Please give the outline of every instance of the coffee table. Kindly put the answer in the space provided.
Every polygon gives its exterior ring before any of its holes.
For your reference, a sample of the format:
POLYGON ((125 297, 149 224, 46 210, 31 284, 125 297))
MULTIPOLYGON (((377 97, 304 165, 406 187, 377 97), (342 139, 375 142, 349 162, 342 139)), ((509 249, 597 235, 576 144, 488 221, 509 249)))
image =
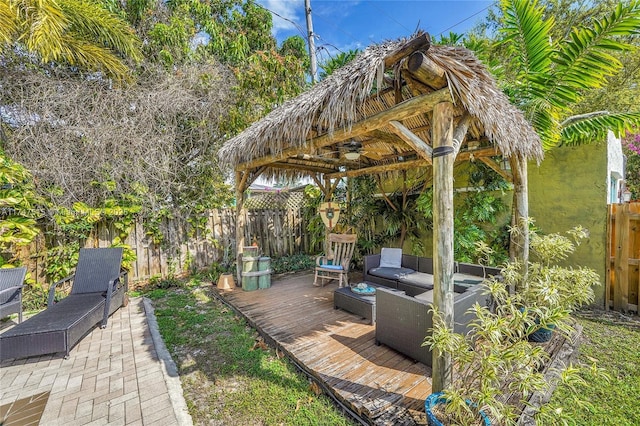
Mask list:
MULTIPOLYGON (((375 310, 375 293, 371 294, 358 294, 352 291, 350 287, 342 287, 334 290, 334 310, 339 308, 351 313, 358 315, 370 321, 370 324, 374 324, 376 319, 375 310)), ((375 288, 377 285, 366 281, 367 285, 375 288)))

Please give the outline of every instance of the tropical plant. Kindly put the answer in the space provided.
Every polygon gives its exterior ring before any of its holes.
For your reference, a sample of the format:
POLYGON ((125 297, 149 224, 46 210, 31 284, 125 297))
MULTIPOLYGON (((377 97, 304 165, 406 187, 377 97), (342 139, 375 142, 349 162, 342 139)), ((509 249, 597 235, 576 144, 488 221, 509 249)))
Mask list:
MULTIPOLYGON (((498 194, 507 188, 507 182, 483 163, 477 162, 471 162, 464 171, 468 178, 468 186, 475 189, 467 192, 455 192, 454 197, 454 202, 456 206, 454 210, 454 256, 456 261, 467 262, 477 262, 481 260, 484 265, 500 265, 506 259, 508 243, 506 232, 506 226, 504 222, 498 223, 500 216, 505 210, 506 206, 498 194), (479 254, 477 247, 480 242, 489 249, 479 254)), ((420 194, 416 202, 416 210, 423 215, 428 224, 422 226, 431 230, 433 217, 433 190, 429 188, 420 194)))
POLYGON ((347 64, 353 60, 361 51, 357 49, 352 49, 345 52, 341 52, 335 56, 331 57, 320 65, 323 70, 320 74, 321 80, 329 76, 339 68, 347 64))
MULTIPOLYGON (((487 306, 476 305, 470 310, 475 316, 466 335, 455 333, 447 326, 440 312, 434 307, 434 326, 431 334, 425 338, 424 345, 451 356, 453 369, 441 397, 446 401, 441 414, 444 424, 472 425, 479 419, 479 411, 483 412, 496 424, 514 424, 533 392, 546 392, 559 381, 568 385, 579 379, 580 368, 569 366, 561 371, 554 371, 551 381, 544 377, 543 366, 550 358, 544 346, 530 342, 535 333, 552 325, 569 337, 573 331, 570 320, 570 312, 593 300, 592 287, 600 282, 596 273, 586 268, 566 268, 556 264, 576 249, 576 241, 586 237, 586 231, 578 227, 568 233, 576 240, 556 234, 542 235, 532 233, 531 250, 537 260, 524 265, 517 261, 507 262, 500 276, 487 280, 483 285, 492 302, 487 306), (526 283, 522 291, 512 292, 512 286, 522 282, 526 283)), ((549 413, 539 409, 537 416, 554 415, 544 419, 555 425, 567 421, 560 412, 549 413)))
POLYGON ((0 149, 0 266, 13 261, 16 253, 15 247, 27 245, 40 233, 37 225, 38 213, 37 205, 40 201, 35 192, 33 178, 26 168, 7 157, 2 149, 0 149))
MULTIPOLYGON (((640 112, 619 111, 615 112, 578 110, 577 106, 589 92, 604 86, 609 78, 619 73, 623 65, 617 56, 622 52, 632 52, 637 48, 628 38, 640 34, 640 1, 619 2, 607 15, 588 14, 589 18, 574 26, 558 25, 552 14, 548 16, 546 5, 554 1, 500 0, 500 16, 491 15, 496 23, 493 33, 497 34, 496 43, 488 44, 474 37, 467 45, 477 50, 478 55, 491 69, 505 92, 514 104, 520 108, 540 136, 544 149, 548 150, 560 144, 577 144, 606 139, 607 131, 612 130, 619 136, 640 122, 640 112)), ((527 175, 527 162, 523 157, 511 156, 510 161, 516 189, 512 206, 516 223, 521 223, 528 215, 528 201, 526 197, 526 185, 522 178, 527 175)), ((528 232, 522 228, 518 241, 511 241, 510 257, 528 261, 528 232)), ((563 8, 562 13, 580 9, 580 5, 563 8)))
POLYGON ((90 70, 105 71, 109 76, 120 80, 129 77, 129 68, 123 60, 122 55, 137 61, 141 60, 140 43, 127 23, 116 15, 103 8, 99 3, 83 0, 0 0, 0 7, 0 49, 0 53, 12 46, 17 46, 37 55, 45 63, 62 63, 90 70))
POLYGON ((556 21, 553 16, 547 16, 538 1, 518 0, 501 0, 502 19, 499 28, 498 45, 506 61, 500 82, 511 99, 525 114, 541 137, 545 149, 549 149, 561 143, 574 144, 606 139, 607 130, 612 130, 619 136, 624 135, 624 131, 640 123, 640 112, 617 112, 597 111, 576 115, 572 114, 576 104, 580 102, 588 91, 602 87, 609 78, 621 71, 622 63, 612 54, 622 51, 633 51, 637 48, 622 37, 640 33, 640 1, 621 2, 606 16, 577 25, 566 35, 556 35, 556 21))
MULTIPOLYGON (((531 237, 530 245, 532 262, 525 266, 518 262, 508 262, 502 270, 502 277, 507 288, 518 288, 517 298, 522 309, 527 309, 540 320, 541 327, 555 323, 554 318, 560 319, 556 325, 561 329, 568 314, 586 304, 593 302, 594 298, 593 288, 600 285, 599 276, 592 269, 581 267, 574 268, 562 266, 561 262, 574 252, 583 240, 587 239, 589 235, 588 230, 578 226, 566 232, 567 236, 557 233, 541 235, 530 220, 529 226, 531 237)), ((512 232, 518 232, 519 228, 514 228, 512 232)))

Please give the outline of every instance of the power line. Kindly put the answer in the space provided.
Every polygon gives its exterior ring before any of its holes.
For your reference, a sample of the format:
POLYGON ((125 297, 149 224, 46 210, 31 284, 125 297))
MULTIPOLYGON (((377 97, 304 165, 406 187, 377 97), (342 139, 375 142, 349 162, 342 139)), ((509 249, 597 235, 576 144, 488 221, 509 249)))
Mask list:
POLYGON ((496 3, 492 3, 479 11, 468 17, 445 29, 441 31, 438 35, 442 35, 444 32, 448 31, 457 26, 465 22, 474 17, 487 10, 496 3))
MULTIPOLYGON (((352 34, 348 33, 338 26, 337 26, 332 22, 325 19, 321 16, 319 15, 315 15, 315 18, 319 19, 323 21, 332 27, 339 32, 340 32, 348 37, 357 43, 360 43, 360 40, 355 38, 352 34)), ((376 42, 374 40, 369 37, 369 38, 372 42, 376 42)))
POLYGON ((367 3, 386 16, 391 20, 409 32, 411 32, 411 30, 407 28, 401 23, 396 20, 384 10, 375 5, 375 2, 365 2, 367 3))
POLYGON ((281 15, 276 12, 271 10, 260 4, 256 2, 254 4, 266 11, 280 18, 281 19, 294 25, 303 38, 305 38, 306 34, 305 30, 302 29, 300 25, 299 25, 294 21, 281 15))

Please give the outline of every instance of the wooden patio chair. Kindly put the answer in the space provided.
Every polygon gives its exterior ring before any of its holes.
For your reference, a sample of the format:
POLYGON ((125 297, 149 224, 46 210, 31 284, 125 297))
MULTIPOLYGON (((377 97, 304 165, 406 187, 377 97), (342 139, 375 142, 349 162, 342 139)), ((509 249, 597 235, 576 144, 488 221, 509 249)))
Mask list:
POLYGON ((355 247, 357 239, 357 234, 337 234, 331 233, 328 237, 327 255, 322 255, 317 257, 316 262, 314 282, 314 286, 324 286, 324 280, 338 279, 339 287, 348 286, 348 276, 351 260, 355 247), (320 284, 317 283, 320 279, 320 284))
POLYGON ((0 360, 29 357, 63 352, 67 358, 71 349, 100 322, 102 329, 106 327, 108 317, 127 302, 127 273, 121 271, 122 248, 90 248, 80 250, 79 260, 74 274, 52 285, 49 290, 48 308, 12 328, 0 334, 0 360), (72 287, 69 295, 54 303, 56 286, 71 281, 72 287))
POLYGON ((26 267, 21 267, 17 268, 0 268, 0 318, 3 318, 12 314, 18 313, 18 323, 22 323, 22 292, 23 284, 26 273, 26 267))

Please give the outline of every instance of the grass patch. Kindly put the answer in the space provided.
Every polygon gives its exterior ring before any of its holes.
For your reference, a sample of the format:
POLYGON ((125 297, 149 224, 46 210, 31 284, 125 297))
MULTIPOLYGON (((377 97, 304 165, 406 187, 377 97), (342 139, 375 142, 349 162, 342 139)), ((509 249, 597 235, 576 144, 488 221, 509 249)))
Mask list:
POLYGON ((548 408, 561 410, 571 418, 571 425, 633 426, 640 425, 640 411, 638 404, 638 395, 640 395, 640 321, 619 320, 620 316, 614 313, 601 312, 578 317, 577 319, 583 327, 583 340, 579 349, 579 361, 590 366, 594 362, 608 374, 610 380, 595 379, 586 370, 583 375, 584 384, 575 384, 575 394, 567 387, 559 387, 554 393, 548 408))
POLYGON ((195 424, 254 425, 356 425, 353 421, 343 415, 328 397, 314 393, 307 378, 287 359, 279 357, 274 349, 261 343, 258 334, 241 318, 211 295, 208 286, 202 286, 200 281, 192 279, 176 288, 154 289, 145 295, 154 301, 156 315, 162 337, 178 367, 187 404, 195 424))

